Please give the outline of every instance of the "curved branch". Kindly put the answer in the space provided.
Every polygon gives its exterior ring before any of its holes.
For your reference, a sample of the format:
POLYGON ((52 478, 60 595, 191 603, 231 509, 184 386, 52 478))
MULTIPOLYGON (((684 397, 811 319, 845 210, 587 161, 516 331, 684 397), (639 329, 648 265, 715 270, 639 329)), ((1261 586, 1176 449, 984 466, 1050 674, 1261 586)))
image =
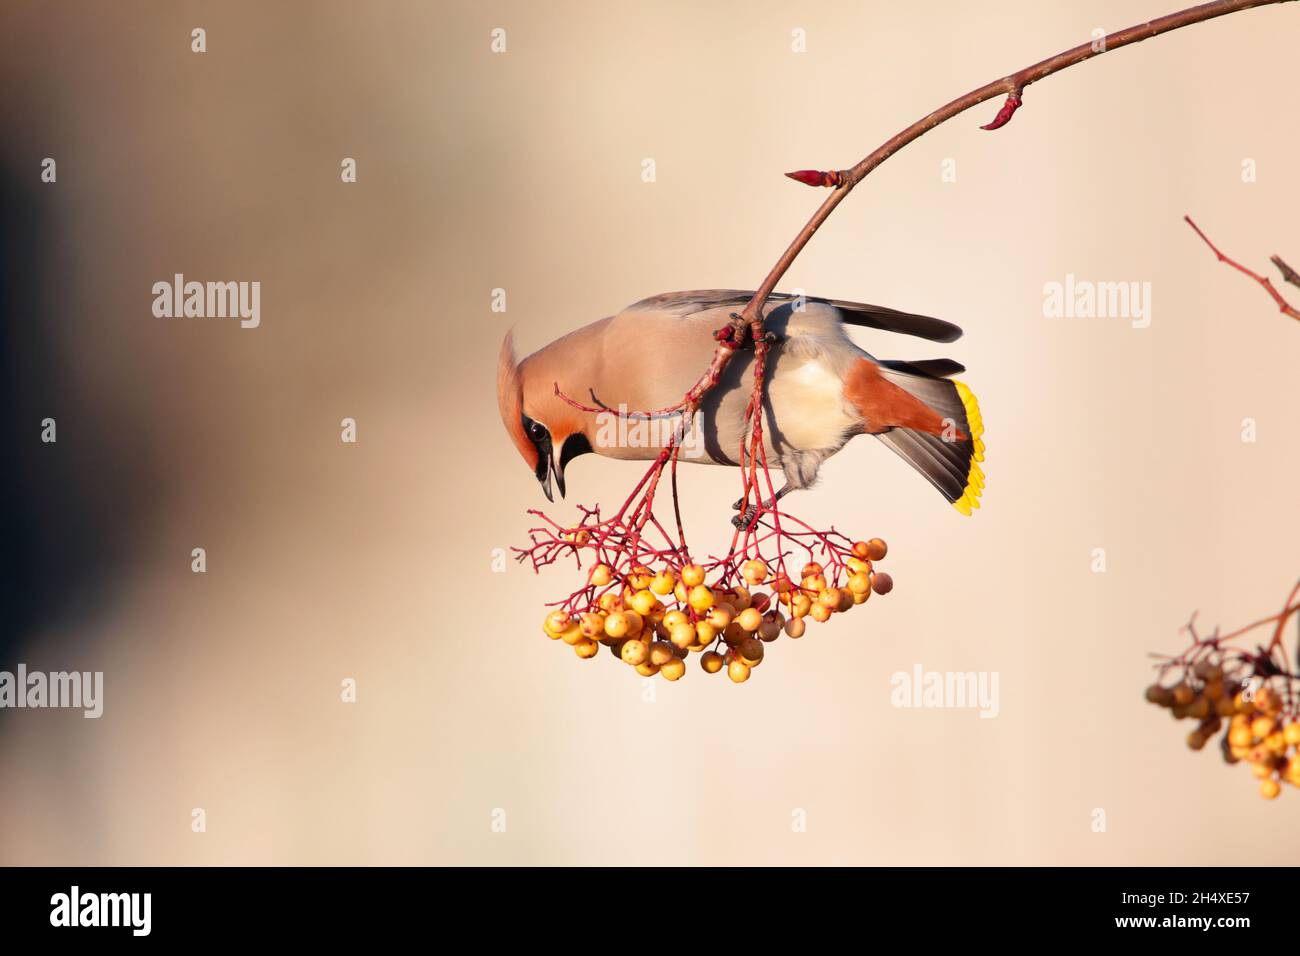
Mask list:
POLYGON ((892 137, 849 170, 826 173, 804 170, 792 177, 809 184, 834 186, 834 190, 779 258, 741 314, 750 323, 759 321, 761 308, 795 259, 828 216, 862 179, 896 152, 939 125, 972 107, 1003 94, 1009 97, 999 114, 985 129, 996 129, 1006 124, 1021 103, 1023 90, 1031 84, 1102 53, 1184 27, 1249 8, 1284 2, 1289 0, 1216 0, 1112 33, 1101 40, 1082 44, 976 89, 937 109, 892 137))

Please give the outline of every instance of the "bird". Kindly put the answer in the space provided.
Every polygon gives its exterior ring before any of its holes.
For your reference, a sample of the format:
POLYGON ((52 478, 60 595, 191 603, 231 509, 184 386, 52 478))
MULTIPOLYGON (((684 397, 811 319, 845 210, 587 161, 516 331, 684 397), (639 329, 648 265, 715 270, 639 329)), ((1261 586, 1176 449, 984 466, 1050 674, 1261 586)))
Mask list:
MULTIPOLYGON (((592 453, 616 459, 653 460, 676 431, 682 447, 681 460, 734 467, 742 465, 747 434, 746 410, 752 391, 753 350, 736 352, 716 385, 704 397, 689 430, 678 413, 653 420, 635 414, 677 405, 708 365, 718 344, 715 335, 754 295, 741 290, 700 290, 654 295, 559 338, 518 362, 509 331, 499 353, 497 384, 499 410, 507 433, 549 500, 553 501, 552 480, 564 498, 566 466, 576 457, 592 453)), ((769 344, 763 401, 763 449, 768 466, 780 469, 785 482, 765 508, 792 491, 812 487, 823 463, 859 434, 872 434, 928 480, 964 516, 979 506, 984 484, 983 422, 974 392, 953 377, 966 369, 951 359, 881 360, 856 346, 845 327, 865 327, 948 344, 962 335, 960 327, 936 318, 844 300, 773 293, 761 307, 769 344)), ((739 526, 753 517, 753 506, 732 520, 739 526)))

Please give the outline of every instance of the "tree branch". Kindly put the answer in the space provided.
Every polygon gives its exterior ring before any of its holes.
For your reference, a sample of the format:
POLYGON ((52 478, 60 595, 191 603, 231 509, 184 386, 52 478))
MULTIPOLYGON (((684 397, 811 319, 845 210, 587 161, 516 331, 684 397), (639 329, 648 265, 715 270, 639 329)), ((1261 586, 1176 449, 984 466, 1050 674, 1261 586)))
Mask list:
POLYGON ((1082 44, 974 90, 937 109, 892 137, 850 169, 831 173, 806 170, 791 177, 812 185, 833 186, 834 190, 780 257, 741 314, 752 323, 759 319, 762 306, 795 259, 828 216, 862 179, 896 152, 936 127, 970 108, 1002 94, 1007 94, 1007 100, 995 119, 982 129, 996 129, 1006 124, 1021 104, 1024 89, 1033 83, 1103 53, 1181 28, 1249 8, 1284 2, 1289 0, 1216 0, 1112 33, 1101 40, 1082 44))

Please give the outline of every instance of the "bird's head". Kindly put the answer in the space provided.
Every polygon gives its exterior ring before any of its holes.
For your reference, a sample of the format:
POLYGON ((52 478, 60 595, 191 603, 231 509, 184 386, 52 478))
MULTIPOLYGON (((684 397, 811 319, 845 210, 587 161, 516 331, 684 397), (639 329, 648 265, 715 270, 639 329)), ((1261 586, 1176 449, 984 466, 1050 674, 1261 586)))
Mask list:
POLYGON ((499 408, 506 429, 525 462, 533 472, 548 500, 553 501, 552 477, 561 496, 565 495, 565 467, 574 457, 592 451, 582 413, 555 394, 556 377, 545 350, 516 363, 512 335, 507 333, 500 352, 497 384, 499 408))

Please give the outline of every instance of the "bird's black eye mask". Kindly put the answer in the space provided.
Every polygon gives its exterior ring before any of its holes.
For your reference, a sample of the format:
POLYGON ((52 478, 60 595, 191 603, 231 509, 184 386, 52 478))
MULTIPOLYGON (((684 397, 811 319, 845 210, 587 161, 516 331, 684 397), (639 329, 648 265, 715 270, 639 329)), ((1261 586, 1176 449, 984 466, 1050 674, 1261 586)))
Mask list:
POLYGON ((567 465, 572 459, 581 455, 593 452, 593 448, 585 434, 575 433, 566 439, 562 448, 559 464, 559 469, 561 476, 567 465))
POLYGON ((538 452, 538 459, 535 471, 538 482, 545 482, 551 467, 552 441, 549 431, 544 425, 524 415, 521 420, 526 434, 538 452))

